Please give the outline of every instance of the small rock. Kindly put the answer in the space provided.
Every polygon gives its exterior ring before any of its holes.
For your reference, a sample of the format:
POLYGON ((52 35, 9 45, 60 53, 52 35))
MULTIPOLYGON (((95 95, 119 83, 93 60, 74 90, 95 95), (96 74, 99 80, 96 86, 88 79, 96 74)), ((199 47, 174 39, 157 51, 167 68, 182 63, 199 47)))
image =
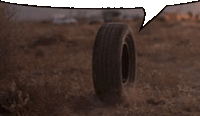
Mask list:
POLYGON ((166 103, 164 100, 155 100, 151 98, 146 100, 148 104, 154 105, 158 106, 156 105, 162 105, 166 103))

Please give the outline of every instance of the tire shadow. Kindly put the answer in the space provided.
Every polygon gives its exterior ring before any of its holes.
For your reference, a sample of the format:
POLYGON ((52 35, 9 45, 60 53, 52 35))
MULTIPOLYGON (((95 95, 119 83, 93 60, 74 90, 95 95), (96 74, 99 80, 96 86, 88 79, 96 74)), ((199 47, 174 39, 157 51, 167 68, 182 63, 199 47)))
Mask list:
POLYGON ((69 108, 74 112, 78 113, 82 112, 81 113, 87 114, 92 110, 99 108, 106 108, 111 106, 106 105, 108 104, 103 103, 98 99, 96 95, 90 95, 88 96, 71 96, 68 98, 68 102, 72 105, 69 105, 73 107, 69 108))

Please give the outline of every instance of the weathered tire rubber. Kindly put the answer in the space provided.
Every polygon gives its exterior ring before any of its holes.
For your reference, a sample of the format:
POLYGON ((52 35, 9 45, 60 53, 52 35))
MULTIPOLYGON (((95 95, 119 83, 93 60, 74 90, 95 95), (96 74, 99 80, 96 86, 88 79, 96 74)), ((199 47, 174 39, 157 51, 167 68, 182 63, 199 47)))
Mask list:
POLYGON ((123 101, 125 97, 123 91, 128 87, 134 83, 136 75, 136 54, 134 38, 131 30, 130 27, 125 24, 117 23, 109 23, 101 26, 96 36, 96 39, 94 45, 92 62, 93 76, 93 81, 96 94, 101 101, 110 104, 117 104, 123 101))

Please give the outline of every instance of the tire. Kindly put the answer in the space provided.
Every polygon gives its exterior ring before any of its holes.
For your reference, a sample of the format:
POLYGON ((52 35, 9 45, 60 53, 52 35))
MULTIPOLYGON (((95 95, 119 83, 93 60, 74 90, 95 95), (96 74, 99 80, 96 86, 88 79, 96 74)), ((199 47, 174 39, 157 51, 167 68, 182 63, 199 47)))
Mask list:
POLYGON ((131 30, 130 27, 125 24, 117 23, 109 23, 101 26, 96 36, 96 39, 94 45, 92 61, 93 77, 93 81, 96 94, 101 101, 110 104, 116 104, 121 103, 124 99, 124 92, 123 92, 125 89, 130 87, 134 83, 136 75, 136 55, 134 38, 131 30))

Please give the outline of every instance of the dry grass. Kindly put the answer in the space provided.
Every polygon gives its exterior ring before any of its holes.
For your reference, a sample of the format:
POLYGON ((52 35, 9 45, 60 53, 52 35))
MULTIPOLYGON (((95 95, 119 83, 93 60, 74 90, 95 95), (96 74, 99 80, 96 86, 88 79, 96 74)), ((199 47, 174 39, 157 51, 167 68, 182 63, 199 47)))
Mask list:
MULTIPOLYGON (((1 61, 1 82, 0 86, 1 104, 2 109, 6 110, 3 115, 11 115, 30 116, 41 115, 64 116, 68 115, 73 116, 79 115, 84 116, 131 116, 133 115, 152 116, 156 115, 175 116, 179 115, 184 116, 195 116, 200 115, 200 98, 199 83, 200 81, 198 77, 200 69, 199 52, 200 52, 199 45, 200 41, 198 31, 200 25, 197 23, 189 22, 171 23, 155 20, 139 33, 137 33, 140 27, 141 20, 134 22, 130 21, 125 23, 129 24, 135 33, 138 57, 137 80, 134 87, 129 90, 125 91, 127 98, 127 102, 118 105, 113 107, 107 106, 98 101, 93 88, 91 67, 93 42, 97 31, 101 24, 90 25, 85 23, 80 25, 56 25, 49 23, 27 23, 23 22, 19 23, 13 22, 14 25, 5 25, 2 29, 5 33, 1 37, 1 48, 4 52, 0 55, 1 61), (5 55, 8 48, 10 55, 5 55), (9 40, 7 43, 2 40, 9 40), (14 31, 10 30, 10 26, 14 31)), ((12 24, 9 22, 3 23, 1 19, 0 24, 12 24)))

